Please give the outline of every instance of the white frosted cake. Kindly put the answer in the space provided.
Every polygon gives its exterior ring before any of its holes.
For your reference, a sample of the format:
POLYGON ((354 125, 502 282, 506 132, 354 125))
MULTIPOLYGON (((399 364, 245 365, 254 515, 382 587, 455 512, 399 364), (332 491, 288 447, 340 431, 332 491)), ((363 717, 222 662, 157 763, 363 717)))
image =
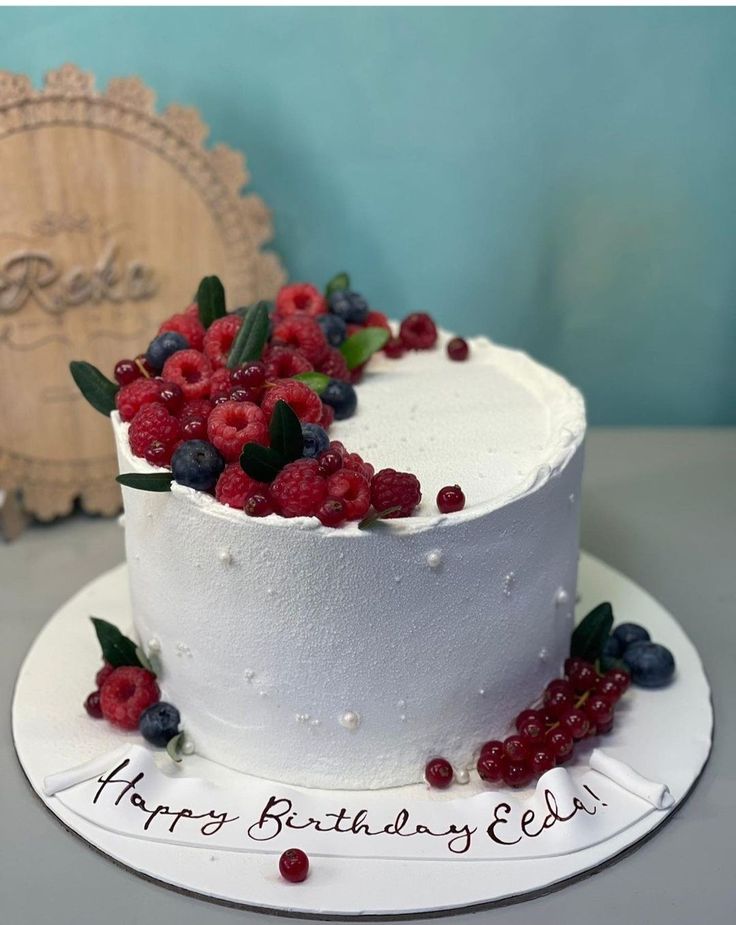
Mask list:
MULTIPOLYGON (((470 359, 449 363, 444 348, 449 336, 441 333, 436 349, 408 353, 399 362, 376 354, 360 387, 356 416, 333 424, 329 434, 379 467, 390 466, 414 472, 422 485, 423 500, 411 517, 385 521, 363 531, 354 522, 332 530, 313 517, 251 517, 191 488, 174 483, 170 492, 124 491, 126 544, 136 634, 146 650, 156 653, 162 694, 176 705, 197 752, 214 761, 273 780, 330 789, 389 787, 421 780, 427 760, 440 753, 457 768, 471 768, 478 744, 507 732, 510 718, 537 698, 549 680, 558 676, 569 649, 577 571, 579 510, 585 418, 583 398, 567 381, 524 355, 479 338, 470 341, 470 359), (461 484, 468 503, 458 514, 439 514, 433 499, 442 485, 461 484)), ((126 424, 113 414, 121 472, 156 472, 153 466, 130 452, 126 424)))

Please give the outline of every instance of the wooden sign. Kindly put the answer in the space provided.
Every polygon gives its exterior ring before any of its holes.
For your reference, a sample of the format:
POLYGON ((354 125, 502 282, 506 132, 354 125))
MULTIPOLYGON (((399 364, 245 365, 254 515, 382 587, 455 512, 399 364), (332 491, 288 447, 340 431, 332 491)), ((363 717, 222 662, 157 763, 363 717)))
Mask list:
POLYGON ((44 521, 69 512, 78 497, 86 511, 113 514, 120 506, 109 421, 91 412, 68 375, 68 363, 74 359, 87 359, 111 377, 115 360, 142 352, 163 318, 188 306, 201 276, 215 274, 224 280, 230 307, 272 297, 285 277, 276 255, 262 250, 272 233, 269 211, 258 196, 241 194, 248 179, 242 155, 221 144, 209 150, 203 147, 208 131, 195 110, 176 105, 157 115, 152 92, 138 78, 112 79, 104 93, 94 91, 94 78, 70 64, 48 74, 40 92, 23 76, 0 72, 0 449, 0 490, 7 492, 6 506, 21 497, 24 508, 44 521))

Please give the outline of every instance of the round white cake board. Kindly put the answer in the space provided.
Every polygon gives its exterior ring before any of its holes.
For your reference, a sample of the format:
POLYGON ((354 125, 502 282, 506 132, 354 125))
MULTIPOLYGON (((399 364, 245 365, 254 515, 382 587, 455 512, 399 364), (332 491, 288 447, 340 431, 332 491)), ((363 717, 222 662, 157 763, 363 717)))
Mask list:
MULTIPOLYGON (((124 628, 132 626, 125 565, 119 566, 87 585, 54 615, 36 639, 19 673, 12 710, 13 732, 19 760, 34 790, 64 825, 109 857, 138 873, 180 890, 230 904, 323 916, 385 915, 414 914, 502 901, 541 891, 595 868, 626 850, 666 820, 684 799, 702 771, 711 747, 712 713, 709 688, 697 651, 672 616, 642 589, 610 567, 585 554, 581 557, 578 609, 584 613, 602 600, 611 600, 618 619, 646 625, 654 639, 668 646, 675 656, 679 672, 671 686, 658 691, 631 690, 617 712, 616 729, 597 744, 650 779, 666 783, 676 801, 670 810, 652 813, 606 841, 567 855, 521 860, 390 860, 336 857, 313 858, 309 877, 303 884, 288 884, 280 878, 274 854, 244 853, 167 844, 120 835, 94 825, 42 792, 43 778, 120 746, 124 741, 141 742, 137 734, 124 735, 103 722, 91 722, 80 707, 99 662, 99 651, 88 618, 97 614, 124 628)), ((248 777, 194 755, 187 759, 187 774, 227 785, 247 785, 248 777)), ((481 782, 452 786, 452 797, 479 791, 481 782)), ((576 764, 586 767, 589 749, 576 753, 576 764)), ((423 790, 417 786, 403 789, 414 797, 423 790)))

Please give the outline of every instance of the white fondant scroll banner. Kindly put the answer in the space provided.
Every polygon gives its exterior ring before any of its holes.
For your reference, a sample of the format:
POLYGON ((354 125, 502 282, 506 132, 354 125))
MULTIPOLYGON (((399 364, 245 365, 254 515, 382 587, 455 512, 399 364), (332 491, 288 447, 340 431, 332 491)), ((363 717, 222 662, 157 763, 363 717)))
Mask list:
POLYGON ((562 767, 543 774, 531 798, 504 790, 489 791, 449 800, 429 791, 424 796, 403 795, 400 790, 349 792, 307 791, 251 778, 244 779, 243 787, 220 787, 198 778, 172 777, 160 771, 150 751, 136 745, 103 756, 87 764, 46 778, 44 790, 78 815, 99 826, 124 836, 219 850, 278 853, 295 845, 314 855, 408 859, 498 860, 550 857, 582 850, 608 839, 650 813, 669 809, 674 802, 666 787, 641 777, 632 768, 597 750, 591 756, 591 768, 575 778, 562 767))

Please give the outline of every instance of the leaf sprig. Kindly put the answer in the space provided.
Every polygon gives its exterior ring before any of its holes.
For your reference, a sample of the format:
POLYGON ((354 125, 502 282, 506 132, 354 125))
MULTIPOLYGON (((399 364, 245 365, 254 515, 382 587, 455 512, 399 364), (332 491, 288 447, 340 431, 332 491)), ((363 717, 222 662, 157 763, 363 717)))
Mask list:
POLYGON ((229 369, 233 369, 247 362, 260 360, 269 335, 268 302, 261 301, 247 309, 243 322, 232 345, 228 358, 227 365, 229 369))
POLYGON ((204 277, 199 285, 195 300, 198 306, 199 319, 205 328, 209 328, 214 321, 226 315, 225 293, 223 285, 219 278, 215 275, 204 277))
POLYGON ((145 667, 150 670, 150 665, 144 665, 139 657, 136 644, 130 639, 122 634, 116 626, 102 619, 95 617, 91 618, 102 652, 103 659, 115 668, 125 666, 145 667))
POLYGON ((83 396, 94 409, 108 417, 115 408, 115 398, 119 388, 117 384, 108 379, 93 365, 85 361, 72 361, 69 366, 72 377, 83 396))
POLYGON ((349 370, 353 370, 367 362, 373 354, 383 348, 389 339, 390 335, 386 329, 381 327, 367 327, 358 331, 346 339, 339 348, 349 370))
POLYGON ((599 659, 604 645, 611 631, 614 620, 612 605, 608 602, 603 602, 589 612, 573 631, 571 641, 570 655, 594 663, 599 659))
POLYGON ((303 453, 303 440, 301 424, 296 414, 286 402, 279 400, 275 405, 269 426, 270 446, 265 447, 255 443, 245 443, 240 459, 241 468, 249 475, 258 481, 271 483, 285 465, 301 457, 303 453))

